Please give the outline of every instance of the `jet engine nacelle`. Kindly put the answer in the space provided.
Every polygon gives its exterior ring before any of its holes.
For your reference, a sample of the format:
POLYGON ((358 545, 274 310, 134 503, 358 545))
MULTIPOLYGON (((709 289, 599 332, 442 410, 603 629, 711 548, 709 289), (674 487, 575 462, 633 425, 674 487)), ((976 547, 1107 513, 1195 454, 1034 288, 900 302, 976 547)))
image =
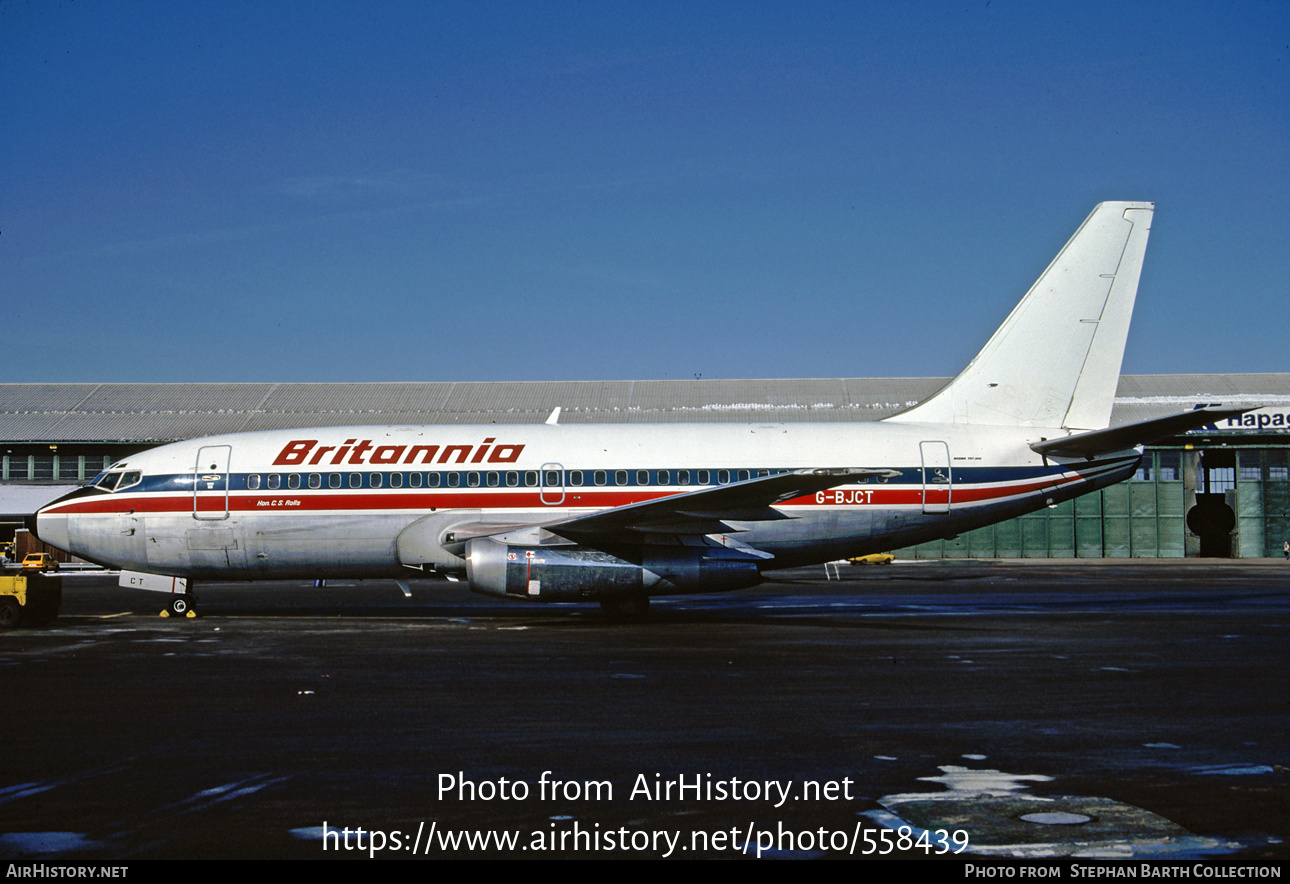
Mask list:
POLYGON ((639 561, 630 561, 601 551, 575 546, 533 546, 511 545, 488 538, 476 538, 466 545, 467 578, 472 591, 499 597, 540 601, 583 601, 644 593, 649 594, 715 592, 749 587, 760 581, 759 560, 740 550, 721 547, 640 547, 639 561))

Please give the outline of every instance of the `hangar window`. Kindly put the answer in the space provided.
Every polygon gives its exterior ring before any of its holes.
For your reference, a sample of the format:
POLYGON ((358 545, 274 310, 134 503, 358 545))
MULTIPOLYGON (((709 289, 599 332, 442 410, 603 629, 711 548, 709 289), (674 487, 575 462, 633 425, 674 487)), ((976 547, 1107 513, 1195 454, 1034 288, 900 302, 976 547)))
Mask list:
POLYGON ((301 484, 300 474, 288 474, 287 479, 287 487, 290 489, 298 489, 301 484))
POLYGON ((1262 480, 1262 470, 1258 451, 1239 451, 1238 456, 1238 479, 1242 481, 1252 481, 1257 482, 1262 480))
POLYGON ((362 476, 358 473, 350 473, 348 483, 351 488, 360 488, 362 485, 362 476))
POLYGON ((1267 478, 1270 480, 1285 480, 1290 477, 1290 468, 1286 466, 1287 456, 1287 451, 1270 450, 1266 452, 1267 466, 1267 478))
POLYGON ((259 474, 249 474, 247 478, 247 488, 250 490, 255 490, 259 488, 261 482, 259 474))
POLYGON ((1182 477, 1181 458, 1181 453, 1176 451, 1164 451, 1158 453, 1158 471, 1157 475, 1159 481, 1181 481, 1182 477))
POLYGON ((281 478, 279 474, 270 474, 267 478, 267 487, 270 489, 278 489, 281 484, 281 478))

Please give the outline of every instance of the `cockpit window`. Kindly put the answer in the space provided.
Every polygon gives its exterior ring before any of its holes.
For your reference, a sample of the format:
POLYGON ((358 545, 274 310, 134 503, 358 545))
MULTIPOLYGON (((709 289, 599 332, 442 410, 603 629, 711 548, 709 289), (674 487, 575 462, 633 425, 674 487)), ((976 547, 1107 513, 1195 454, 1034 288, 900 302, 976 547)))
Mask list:
POLYGON ((134 470, 130 471, 114 471, 108 470, 95 479, 92 486, 108 492, 125 489, 139 483, 141 479, 141 471, 134 470))

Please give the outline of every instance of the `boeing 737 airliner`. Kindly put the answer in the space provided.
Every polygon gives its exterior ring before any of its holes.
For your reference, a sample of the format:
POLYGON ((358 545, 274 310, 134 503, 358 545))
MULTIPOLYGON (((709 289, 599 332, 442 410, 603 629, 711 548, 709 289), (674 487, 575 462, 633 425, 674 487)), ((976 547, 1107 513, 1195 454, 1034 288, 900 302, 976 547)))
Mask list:
POLYGON ((906 546, 1015 517, 1122 481, 1137 468, 1143 444, 1240 411, 1208 409, 1112 429, 1108 425, 1153 212, 1152 202, 1109 202, 1098 205, 972 362, 945 389, 911 409, 882 421, 853 423, 594 425, 513 425, 319 428, 233 434, 165 445, 116 463, 86 486, 41 509, 36 520, 39 538, 67 552, 123 571, 123 582, 175 591, 172 608, 186 611, 196 581, 301 578, 403 578, 415 573, 465 577, 472 591, 532 601, 598 601, 610 611, 643 611, 651 595, 729 590, 753 585, 762 572, 906 546))

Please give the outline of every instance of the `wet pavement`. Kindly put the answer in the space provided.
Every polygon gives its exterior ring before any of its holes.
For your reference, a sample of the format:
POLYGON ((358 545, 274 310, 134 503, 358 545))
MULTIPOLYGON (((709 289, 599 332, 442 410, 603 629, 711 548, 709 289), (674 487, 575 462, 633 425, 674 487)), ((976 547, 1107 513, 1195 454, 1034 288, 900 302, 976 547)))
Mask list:
POLYGON ((660 599, 645 622, 610 621, 595 606, 507 604, 470 594, 461 584, 413 580, 410 600, 393 583, 204 585, 198 619, 159 618, 162 596, 116 587, 114 577, 67 576, 62 616, 48 628, 0 633, 0 676, 8 694, 0 775, 0 857, 36 859, 486 856, 1056 856, 1290 858, 1290 565, 1270 563, 936 562, 882 566, 792 570, 755 589, 722 595, 660 599))

